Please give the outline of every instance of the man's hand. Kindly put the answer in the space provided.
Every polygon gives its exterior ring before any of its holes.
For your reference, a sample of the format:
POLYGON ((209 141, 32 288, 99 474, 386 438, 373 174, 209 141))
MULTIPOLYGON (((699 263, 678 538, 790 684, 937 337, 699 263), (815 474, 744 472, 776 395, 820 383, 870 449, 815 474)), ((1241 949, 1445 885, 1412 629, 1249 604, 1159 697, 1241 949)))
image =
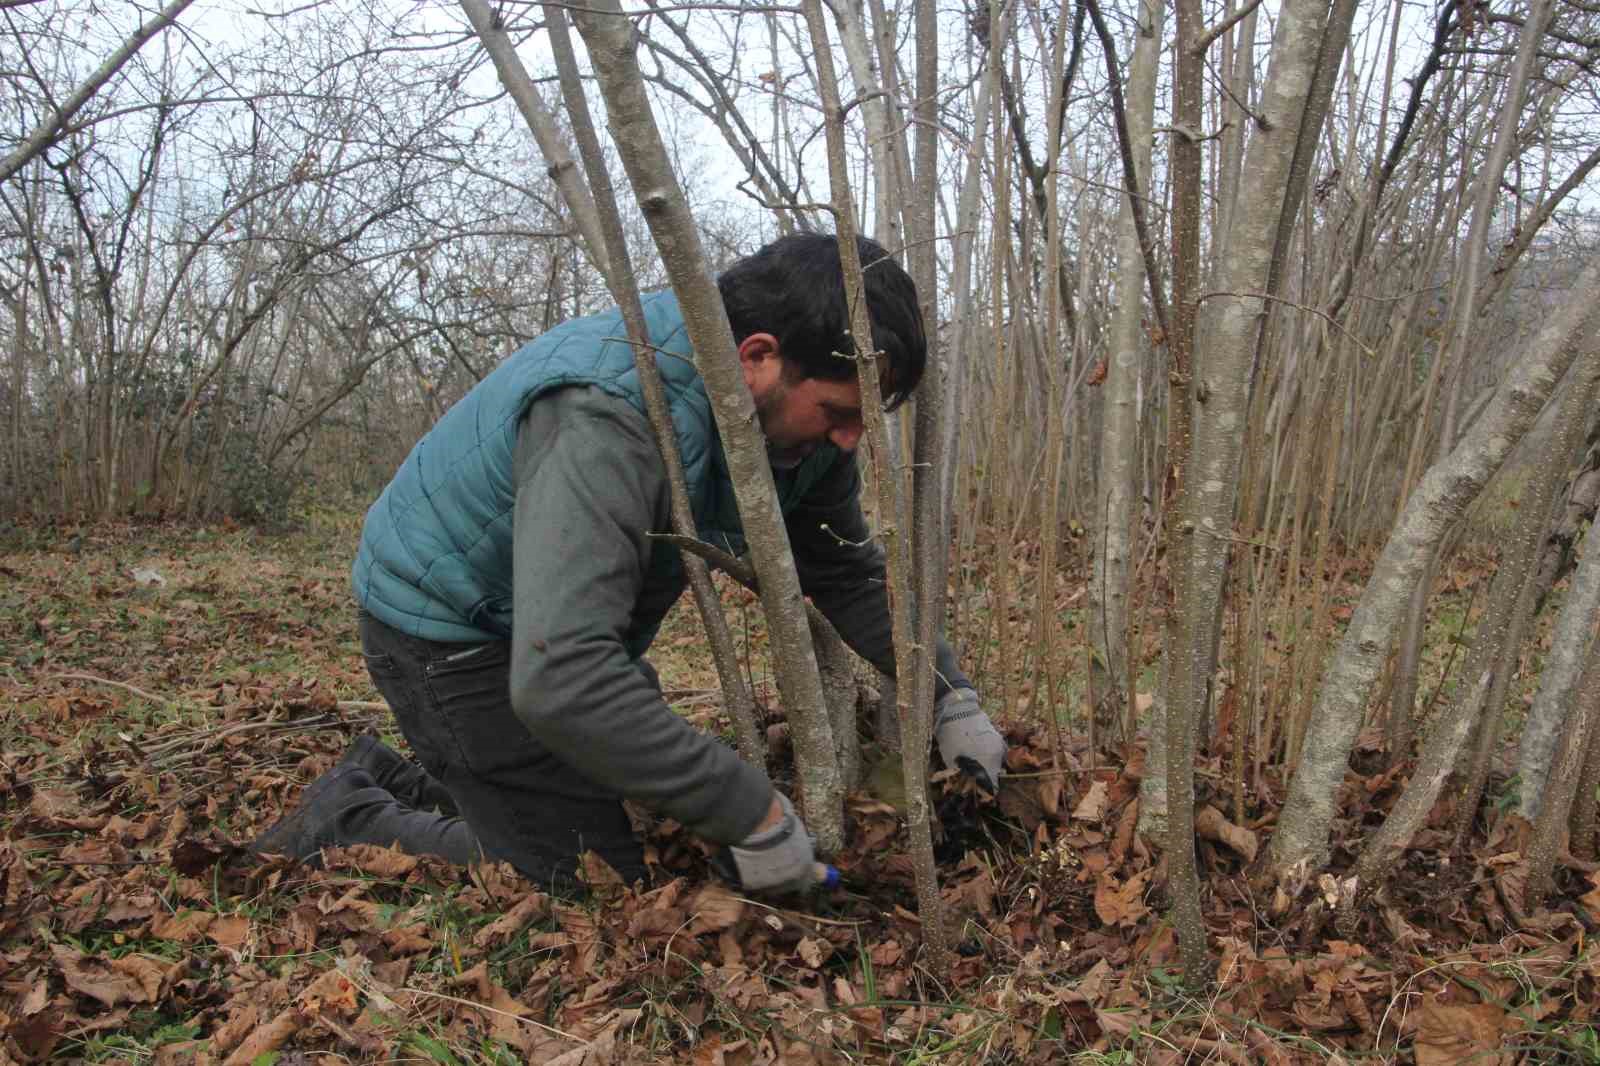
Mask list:
POLYGON ((970 688, 953 689, 938 701, 935 708, 934 727, 935 741, 946 768, 957 768, 972 777, 988 792, 995 793, 1007 748, 1005 740, 979 706, 976 693, 970 688))
POLYGON ((727 849, 741 886, 747 890, 756 892, 789 893, 802 892, 817 885, 817 865, 810 836, 788 798, 776 792, 773 804, 762 824, 741 842, 727 849))

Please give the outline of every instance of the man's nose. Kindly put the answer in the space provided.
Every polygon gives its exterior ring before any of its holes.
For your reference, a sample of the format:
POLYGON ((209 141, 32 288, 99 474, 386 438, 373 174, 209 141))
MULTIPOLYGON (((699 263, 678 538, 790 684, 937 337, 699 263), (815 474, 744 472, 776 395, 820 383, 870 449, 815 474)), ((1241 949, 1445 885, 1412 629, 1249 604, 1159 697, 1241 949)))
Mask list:
POLYGON ((828 435, 830 440, 835 446, 844 451, 850 452, 855 450, 863 434, 864 427, 858 424, 854 426, 837 428, 830 431, 828 435))

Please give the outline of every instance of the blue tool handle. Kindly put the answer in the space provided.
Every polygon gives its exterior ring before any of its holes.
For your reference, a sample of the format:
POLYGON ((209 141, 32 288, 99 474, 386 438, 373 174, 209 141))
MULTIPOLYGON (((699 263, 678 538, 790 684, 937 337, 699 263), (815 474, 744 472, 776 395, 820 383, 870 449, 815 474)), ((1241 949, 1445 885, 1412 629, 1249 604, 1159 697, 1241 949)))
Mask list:
POLYGON ((840 880, 840 874, 837 868, 829 864, 823 863, 816 863, 816 879, 818 884, 825 889, 832 889, 838 887, 840 880))

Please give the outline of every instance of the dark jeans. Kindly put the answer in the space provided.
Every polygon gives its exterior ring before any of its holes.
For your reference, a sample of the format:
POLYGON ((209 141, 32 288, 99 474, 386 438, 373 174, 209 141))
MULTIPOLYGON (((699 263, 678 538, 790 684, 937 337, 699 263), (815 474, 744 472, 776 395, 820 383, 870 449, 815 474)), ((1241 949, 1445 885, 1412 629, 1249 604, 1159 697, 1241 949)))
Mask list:
MULTIPOLYGON (((579 854, 592 849, 629 882, 646 877, 642 851, 618 796, 565 765, 534 739, 512 710, 509 697, 509 642, 476 645, 442 644, 408 636, 361 611, 360 631, 367 668, 421 765, 452 797, 461 817, 413 811, 396 802, 397 810, 371 820, 369 829, 355 831, 363 840, 340 839, 337 843, 398 843, 404 851, 442 854, 459 862, 463 833, 469 831, 487 857, 508 862, 532 880, 559 889, 571 888, 579 854)), ((653 677, 654 671, 641 660, 641 668, 653 677)))

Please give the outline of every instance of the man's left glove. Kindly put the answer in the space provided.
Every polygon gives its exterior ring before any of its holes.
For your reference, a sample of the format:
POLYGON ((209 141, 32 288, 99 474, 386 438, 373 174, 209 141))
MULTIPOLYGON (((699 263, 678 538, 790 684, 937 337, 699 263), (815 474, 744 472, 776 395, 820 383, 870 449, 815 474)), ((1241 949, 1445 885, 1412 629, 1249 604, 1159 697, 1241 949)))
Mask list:
POLYGON ((735 880, 745 890, 778 894, 805 892, 818 884, 817 865, 810 836, 788 798, 780 792, 774 794, 783 814, 775 826, 753 832, 740 842, 726 848, 735 880))
POLYGON ((1007 747, 1005 740, 979 706, 977 694, 971 688, 957 688, 950 691, 935 703, 934 736, 941 758, 947 768, 957 768, 972 777, 988 792, 995 794, 1007 747))

